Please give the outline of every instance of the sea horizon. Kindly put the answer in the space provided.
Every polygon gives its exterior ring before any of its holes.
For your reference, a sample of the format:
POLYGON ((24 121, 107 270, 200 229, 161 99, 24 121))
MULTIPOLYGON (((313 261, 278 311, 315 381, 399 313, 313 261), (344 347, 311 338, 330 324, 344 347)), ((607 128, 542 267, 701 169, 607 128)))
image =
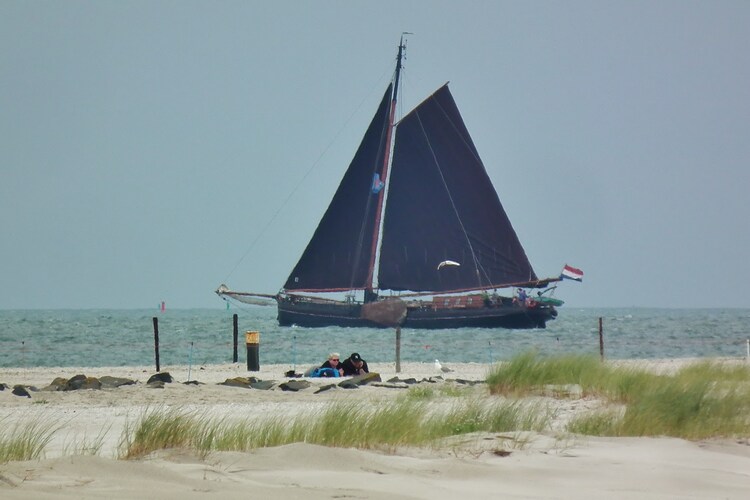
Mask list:
MULTIPOLYGON (((395 360, 395 335, 393 329, 325 327, 321 328, 281 327, 276 323, 276 307, 247 306, 232 308, 154 308, 119 309, 109 308, 71 309, 0 309, 0 366, 9 367, 151 365, 155 357, 154 317, 157 319, 160 358, 163 365, 212 364, 232 363, 234 359, 234 314, 238 317, 238 363, 245 363, 244 332, 255 331, 260 335, 260 362, 268 364, 311 365, 322 363, 330 352, 338 352, 343 356, 357 351, 369 362, 389 362, 395 360)), ((402 329, 401 360, 407 362, 493 362, 504 360, 525 351, 535 351, 541 354, 581 354, 600 355, 599 321, 602 317, 604 357, 608 359, 628 359, 744 357, 750 332, 750 308, 573 307, 560 309, 560 315, 544 329, 520 330, 467 328, 438 330, 402 329)))

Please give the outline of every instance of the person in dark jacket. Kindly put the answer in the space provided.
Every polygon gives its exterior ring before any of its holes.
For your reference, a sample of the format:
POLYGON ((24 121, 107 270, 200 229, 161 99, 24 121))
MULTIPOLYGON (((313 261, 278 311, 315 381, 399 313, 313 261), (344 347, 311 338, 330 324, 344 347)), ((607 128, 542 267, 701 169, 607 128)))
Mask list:
POLYGON ((340 365, 343 370, 343 376, 354 376, 369 373, 369 369, 366 361, 361 358, 360 354, 355 352, 340 365))

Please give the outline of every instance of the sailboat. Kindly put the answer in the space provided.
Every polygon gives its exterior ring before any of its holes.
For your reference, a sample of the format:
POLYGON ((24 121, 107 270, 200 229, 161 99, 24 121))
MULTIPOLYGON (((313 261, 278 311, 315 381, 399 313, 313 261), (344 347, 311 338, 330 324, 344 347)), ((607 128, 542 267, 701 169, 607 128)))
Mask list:
POLYGON ((220 297, 256 304, 266 299, 277 303, 279 325, 364 327, 447 328, 473 327, 508 328, 542 328, 558 315, 555 306, 563 302, 552 297, 558 277, 538 279, 491 182, 446 83, 396 123, 395 112, 405 46, 403 35, 399 44, 394 75, 335 194, 312 237, 279 293, 274 295, 234 291, 222 284, 216 292, 220 297), (525 289, 538 289, 536 298, 499 295, 502 288, 525 295, 525 289))

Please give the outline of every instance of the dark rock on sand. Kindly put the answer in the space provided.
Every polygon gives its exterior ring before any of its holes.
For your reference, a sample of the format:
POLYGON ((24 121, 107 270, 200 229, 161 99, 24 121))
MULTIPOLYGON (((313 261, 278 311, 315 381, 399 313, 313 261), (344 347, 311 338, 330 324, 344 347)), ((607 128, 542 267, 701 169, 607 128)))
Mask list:
POLYGON ((88 377, 82 374, 79 374, 69 379, 65 385, 64 391, 69 391, 83 389, 100 389, 102 385, 98 379, 94 377, 88 377))
POLYGON ((172 383, 173 379, 171 375, 167 372, 160 372, 153 375, 148 379, 147 384, 150 384, 155 381, 161 381, 165 383, 172 383))
POLYGON ((290 391, 297 392, 297 391, 309 388, 312 384, 306 380, 291 380, 278 385, 284 391, 290 391))
POLYGON ((338 384, 338 388, 339 387, 346 389, 358 389, 359 385, 351 380, 344 380, 338 384))
POLYGON ((397 376, 390 379, 385 382, 392 383, 402 383, 411 385, 412 384, 416 384, 419 382, 414 378, 401 379, 397 376))
POLYGON ((366 385, 372 382, 380 382, 382 381, 379 373, 373 372, 369 373, 366 373, 362 375, 354 376, 349 380, 359 386, 360 385, 366 385))
POLYGON ((236 378, 227 379, 223 382, 217 385, 223 385, 235 387, 251 388, 251 384, 259 382, 259 379, 252 377, 234 377, 236 378))
POLYGON ((275 381, 271 380, 266 381, 258 380, 258 381, 250 384, 250 387, 254 389, 261 390, 269 390, 273 388, 276 383, 275 381))
POLYGON ((103 388, 116 388, 125 385, 133 385, 136 383, 134 380, 126 378, 107 376, 103 376, 99 378, 99 380, 103 388))
POLYGON ((23 397, 31 398, 31 396, 29 392, 25 386, 19 385, 15 385, 12 391, 12 394, 23 397))
POLYGON ((322 386, 315 391, 315 395, 316 394, 327 391, 336 387, 336 385, 334 384, 330 384, 322 386))

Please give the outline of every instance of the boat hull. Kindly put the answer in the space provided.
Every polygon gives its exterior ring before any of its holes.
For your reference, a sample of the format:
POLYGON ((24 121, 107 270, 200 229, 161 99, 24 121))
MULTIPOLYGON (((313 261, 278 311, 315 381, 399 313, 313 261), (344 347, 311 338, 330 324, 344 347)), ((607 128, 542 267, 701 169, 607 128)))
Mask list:
MULTIPOLYGON (((469 327, 474 328, 498 328, 519 329, 546 328, 546 322, 554 319, 558 313, 553 306, 538 304, 533 307, 505 304, 490 307, 472 308, 407 308, 407 315, 402 327, 420 329, 436 329, 469 327)), ((280 300, 278 304, 278 321, 281 326, 325 327, 329 326, 352 327, 386 327, 361 317, 362 305, 357 303, 280 300)))

